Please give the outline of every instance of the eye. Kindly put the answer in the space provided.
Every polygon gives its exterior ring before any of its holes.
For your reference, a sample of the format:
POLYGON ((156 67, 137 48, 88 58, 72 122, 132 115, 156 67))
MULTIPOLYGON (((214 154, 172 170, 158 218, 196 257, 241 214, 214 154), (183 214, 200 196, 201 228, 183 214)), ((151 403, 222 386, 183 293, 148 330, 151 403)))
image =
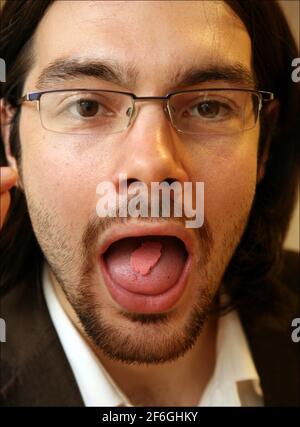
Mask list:
POLYGON ((194 108, 196 108, 196 112, 206 117, 214 117, 217 115, 218 115, 220 108, 220 104, 216 102, 202 102, 204 103, 200 103, 194 108))
POLYGON ((85 99, 82 99, 76 102, 76 110, 79 115, 83 117, 92 117, 96 115, 98 113, 100 105, 97 101, 85 99))
POLYGON ((229 112, 230 107, 221 103, 218 101, 205 101, 198 103, 190 108, 190 115, 195 116, 212 119, 214 118, 223 117, 229 112))

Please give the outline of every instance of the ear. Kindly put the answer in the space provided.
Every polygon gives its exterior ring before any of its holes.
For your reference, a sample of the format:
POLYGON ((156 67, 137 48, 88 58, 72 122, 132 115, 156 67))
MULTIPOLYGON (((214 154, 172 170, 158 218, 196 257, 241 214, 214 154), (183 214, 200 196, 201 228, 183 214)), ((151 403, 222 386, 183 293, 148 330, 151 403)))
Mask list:
POLYGON ((18 167, 16 159, 13 155, 11 151, 10 142, 10 137, 12 126, 12 122, 14 118, 15 113, 15 109, 10 105, 2 98, 0 100, 0 115, 1 131, 2 141, 3 139, 5 153, 8 164, 11 167, 18 173, 18 167))
POLYGON ((278 100, 274 99, 265 106, 263 112, 265 118, 266 126, 266 139, 264 143, 264 148, 258 165, 257 176, 257 183, 259 183, 263 178, 265 174, 266 167, 269 156, 270 149, 272 136, 272 130, 275 126, 277 122, 280 110, 280 104, 278 100))

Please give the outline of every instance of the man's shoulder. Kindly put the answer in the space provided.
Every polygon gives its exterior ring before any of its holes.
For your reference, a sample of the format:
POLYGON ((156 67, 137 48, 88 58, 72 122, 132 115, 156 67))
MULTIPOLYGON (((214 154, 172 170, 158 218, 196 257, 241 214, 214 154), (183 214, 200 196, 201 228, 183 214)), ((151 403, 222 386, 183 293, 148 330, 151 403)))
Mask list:
POLYGON ((293 341, 292 336, 293 328, 292 324, 294 319, 300 317, 299 253, 285 250, 281 270, 277 280, 272 283, 274 287, 272 295, 276 296, 276 303, 273 310, 268 309, 257 312, 253 306, 253 314, 250 309, 245 312, 241 309, 240 314, 243 325, 261 381, 266 405, 279 406, 300 406, 300 344, 293 341))
POLYGON ((40 274, 35 274, 15 284, 1 297, 1 306, 0 317, 4 319, 6 327, 6 342, 1 343, 1 356, 0 405, 7 406, 70 406, 82 405, 82 401, 74 378, 49 315, 47 307, 41 287, 40 274))

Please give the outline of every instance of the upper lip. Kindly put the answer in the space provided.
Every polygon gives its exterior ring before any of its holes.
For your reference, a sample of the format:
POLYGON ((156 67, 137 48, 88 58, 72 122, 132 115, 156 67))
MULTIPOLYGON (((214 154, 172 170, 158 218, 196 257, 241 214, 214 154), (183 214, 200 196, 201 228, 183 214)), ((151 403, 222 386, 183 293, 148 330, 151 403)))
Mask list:
POLYGON ((148 236, 173 236, 179 238, 183 242, 188 253, 192 257, 195 253, 195 239, 183 226, 169 222, 164 224, 148 224, 143 222, 132 224, 128 223, 114 226, 104 232, 100 244, 100 255, 104 254, 111 244, 119 240, 130 237, 148 236))

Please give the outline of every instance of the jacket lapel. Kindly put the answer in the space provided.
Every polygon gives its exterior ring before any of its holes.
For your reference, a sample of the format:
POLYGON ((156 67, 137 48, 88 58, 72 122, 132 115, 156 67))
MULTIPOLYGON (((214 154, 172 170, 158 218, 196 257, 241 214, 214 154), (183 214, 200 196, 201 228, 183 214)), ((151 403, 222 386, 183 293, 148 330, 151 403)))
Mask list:
POLYGON ((259 311, 256 307, 248 307, 247 310, 240 310, 240 315, 244 330, 247 336, 252 355, 260 378, 266 406, 300 406, 300 349, 299 344, 293 342, 291 336, 292 331, 291 326, 292 321, 295 317, 299 317, 299 292, 293 292, 287 282, 283 281, 273 284, 273 290, 274 294, 271 298, 276 298, 278 302, 277 307, 271 310, 266 308, 259 311))
POLYGON ((6 320, 6 342, 1 344, 1 353, 0 404, 7 406, 83 406, 83 402, 77 385, 70 367, 50 318, 41 288, 40 278, 32 277, 30 281, 17 284, 9 293, 2 298, 1 305, 2 312, 0 316, 6 320))

